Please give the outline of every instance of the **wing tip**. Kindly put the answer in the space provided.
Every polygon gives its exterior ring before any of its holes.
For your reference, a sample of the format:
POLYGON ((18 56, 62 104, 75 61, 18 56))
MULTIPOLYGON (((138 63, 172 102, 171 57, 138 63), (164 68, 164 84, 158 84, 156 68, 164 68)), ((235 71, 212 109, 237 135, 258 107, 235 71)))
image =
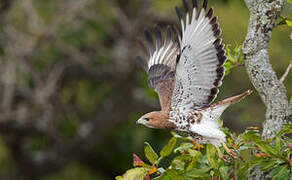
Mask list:
POLYGON ((144 34, 146 41, 148 45, 150 56, 152 56, 154 52, 154 47, 153 38, 151 32, 147 29, 145 27, 144 32, 144 34))
POLYGON ((203 9, 206 11, 208 3, 208 0, 204 0, 203 5, 203 9))
POLYGON ((154 28, 154 31, 156 39, 156 49, 158 49, 162 47, 162 35, 161 31, 160 26, 156 25, 154 28))
POLYGON ((209 18, 210 20, 212 18, 213 14, 213 8, 210 8, 205 17, 209 18))
POLYGON ((184 19, 183 18, 183 15, 181 9, 177 6, 175 6, 175 10, 177 15, 180 20, 184 19))
POLYGON ((183 1, 183 5, 186 13, 189 13, 189 6, 186 0, 181 0, 183 1))
POLYGON ((197 0, 192 0, 193 8, 197 8, 196 9, 198 8, 198 4, 197 0))

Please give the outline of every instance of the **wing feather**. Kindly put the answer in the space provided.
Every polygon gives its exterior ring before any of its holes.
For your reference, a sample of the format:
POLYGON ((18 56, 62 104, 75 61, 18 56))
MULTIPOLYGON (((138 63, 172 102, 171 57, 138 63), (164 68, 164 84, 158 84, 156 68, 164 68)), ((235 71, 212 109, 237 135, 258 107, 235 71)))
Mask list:
POLYGON ((176 107, 189 106, 191 103, 191 107, 196 108, 202 108, 210 105, 217 95, 218 91, 218 87, 222 84, 222 80, 224 75, 224 69, 223 65, 226 59, 224 46, 218 37, 221 32, 216 17, 213 17, 213 10, 211 7, 207 12, 207 0, 204 0, 202 9, 198 11, 197 1, 193 0, 193 7, 191 20, 189 20, 190 14, 189 7, 186 0, 182 0, 185 8, 185 14, 184 16, 178 7, 175 7, 182 26, 182 40, 180 45, 182 50, 181 51, 180 57, 176 67, 176 82, 172 98, 172 107, 176 107), (185 22, 183 18, 185 15, 185 22))
POLYGON ((179 39, 179 35, 175 34, 173 37, 173 30, 167 26, 164 43, 162 40, 162 35, 161 31, 159 27, 155 27, 154 32, 156 41, 154 42, 151 32, 147 30, 144 32, 149 53, 148 59, 144 60, 140 57, 138 59, 139 62, 148 74, 148 85, 152 88, 158 93, 161 107, 161 109, 166 111, 170 109, 172 95, 175 82, 175 71, 176 61, 177 57, 180 52, 179 39))

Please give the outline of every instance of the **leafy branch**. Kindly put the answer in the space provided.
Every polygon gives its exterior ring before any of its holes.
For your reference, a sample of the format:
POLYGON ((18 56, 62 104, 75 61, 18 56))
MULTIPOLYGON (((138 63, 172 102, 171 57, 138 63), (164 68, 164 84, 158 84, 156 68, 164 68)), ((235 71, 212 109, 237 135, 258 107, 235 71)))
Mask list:
MULTIPOLYGON (((269 172, 269 176, 273 179, 282 180, 288 180, 291 178, 292 166, 292 140, 285 135, 292 134, 292 124, 286 124, 282 130, 272 139, 262 140, 259 131, 257 127, 250 127, 243 133, 237 136, 233 135, 226 127, 224 130, 227 136, 227 144, 235 149, 239 159, 234 159, 227 163, 220 159, 216 154, 216 149, 212 144, 203 145, 187 137, 172 132, 173 137, 170 140, 166 146, 164 146, 158 155, 149 143, 145 143, 144 151, 145 156, 149 163, 142 161, 138 156, 134 154, 134 168, 129 170, 122 176, 115 177, 117 180, 126 179, 142 179, 154 179, 159 180, 172 179, 174 180, 213 179, 211 180, 220 179, 224 180, 231 179, 245 180, 247 175, 248 170, 256 166, 260 167, 262 171, 269 172), (164 167, 160 166, 160 162, 165 159, 166 156, 174 157, 169 161, 168 166, 164 167)), ((223 148, 220 149, 223 153, 223 148)))

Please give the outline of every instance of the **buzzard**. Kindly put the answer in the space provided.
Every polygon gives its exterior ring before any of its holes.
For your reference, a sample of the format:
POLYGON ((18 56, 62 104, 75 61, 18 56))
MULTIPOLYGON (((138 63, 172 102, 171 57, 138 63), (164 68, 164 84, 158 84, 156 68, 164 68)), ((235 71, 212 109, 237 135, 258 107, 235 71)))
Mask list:
POLYGON ((224 47, 219 37, 221 32, 217 21, 217 17, 213 17, 213 10, 211 7, 207 12, 207 0, 203 1, 203 7, 199 12, 197 0, 192 0, 192 9, 189 5, 186 0, 183 0, 184 14, 179 7, 175 8, 181 24, 181 33, 176 29, 168 26, 164 38, 159 27, 155 27, 153 32, 146 30, 144 31, 147 47, 142 42, 142 46, 147 57, 145 58, 137 57, 140 63, 148 74, 148 85, 158 93, 161 107, 161 111, 153 111, 142 116, 137 122, 150 128, 166 129, 186 133, 200 142, 213 144, 218 149, 218 155, 224 159, 224 158, 218 147, 222 145, 227 152, 235 158, 236 154, 226 146, 225 141, 226 141, 225 134, 220 130, 218 120, 225 109, 233 103, 237 102, 249 95, 252 92, 249 90, 239 95, 231 97, 217 103, 211 104, 218 92, 218 87, 222 84, 222 80, 224 76, 224 63, 226 59, 224 47), (155 42, 152 38, 155 37, 155 42))

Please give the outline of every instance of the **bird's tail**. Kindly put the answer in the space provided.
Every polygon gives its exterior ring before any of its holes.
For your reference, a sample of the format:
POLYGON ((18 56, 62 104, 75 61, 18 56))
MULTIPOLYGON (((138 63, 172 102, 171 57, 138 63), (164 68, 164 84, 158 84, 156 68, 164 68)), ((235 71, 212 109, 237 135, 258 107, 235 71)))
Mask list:
POLYGON ((230 97, 226 99, 213 104, 209 107, 211 109, 214 119, 216 119, 217 120, 221 115, 227 107, 228 107, 232 104, 238 102, 246 97, 252 93, 252 91, 251 90, 247 90, 247 91, 241 94, 231 97, 230 97))
POLYGON ((228 98, 219 102, 218 102, 213 105, 219 105, 228 104, 230 105, 240 101, 252 93, 252 91, 250 90, 245 91, 244 93, 231 97, 228 98))

